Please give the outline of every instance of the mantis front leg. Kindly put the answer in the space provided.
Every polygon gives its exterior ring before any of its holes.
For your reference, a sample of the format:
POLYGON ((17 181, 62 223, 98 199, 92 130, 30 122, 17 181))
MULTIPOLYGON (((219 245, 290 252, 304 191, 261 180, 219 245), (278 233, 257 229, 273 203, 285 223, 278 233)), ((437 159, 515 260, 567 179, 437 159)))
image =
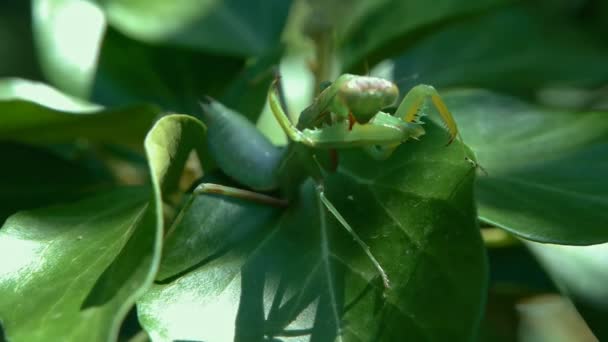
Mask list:
MULTIPOLYGON (((475 167, 478 167, 477 163, 466 155, 464 144, 460 135, 455 121, 447 106, 435 88, 429 85, 421 84, 414 87, 407 93, 395 112, 394 116, 408 123, 418 123, 421 109, 426 100, 430 99, 433 105, 437 111, 449 134, 449 139, 446 145, 450 145, 456 137, 460 141, 463 151, 464 159, 475 167)), ((387 159, 395 150, 398 144, 387 144, 385 145, 365 146, 366 151, 375 158, 380 160, 387 159)))
POLYGON ((397 117, 402 119, 407 122, 415 122, 418 118, 418 114, 426 99, 430 99, 437 110, 450 135, 448 146, 458 135, 458 129, 453 117, 444 102, 435 88, 429 85, 420 84, 414 87, 407 93, 394 114, 397 117))

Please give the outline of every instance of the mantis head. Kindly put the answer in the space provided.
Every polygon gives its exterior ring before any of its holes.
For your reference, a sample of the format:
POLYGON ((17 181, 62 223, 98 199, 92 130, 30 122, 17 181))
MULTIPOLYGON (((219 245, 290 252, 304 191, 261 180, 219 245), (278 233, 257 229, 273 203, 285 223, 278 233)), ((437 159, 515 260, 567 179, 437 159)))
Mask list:
POLYGON ((377 113, 382 109, 394 103, 398 97, 399 91, 395 84, 387 80, 375 77, 344 75, 340 78, 346 77, 342 80, 336 80, 340 85, 337 95, 337 102, 344 106, 343 110, 348 110, 353 116, 356 121, 361 124, 367 123, 377 113))

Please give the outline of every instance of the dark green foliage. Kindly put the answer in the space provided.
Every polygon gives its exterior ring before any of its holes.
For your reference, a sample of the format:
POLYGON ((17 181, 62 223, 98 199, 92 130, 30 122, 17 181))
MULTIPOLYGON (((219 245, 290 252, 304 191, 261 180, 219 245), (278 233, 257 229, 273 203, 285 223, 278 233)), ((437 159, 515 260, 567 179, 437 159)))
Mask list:
MULTIPOLYGON (((353 0, 215 0, 185 1, 143 0, 33 0, 0 2, 0 223, 0 341, 113 341, 133 336, 133 340, 276 341, 454 341, 568 340, 589 334, 585 322, 600 341, 607 338, 608 302, 606 260, 608 248, 608 146, 606 4, 597 0, 523 2, 506 0, 441 1, 353 0), (207 136, 222 147, 223 138, 201 123, 199 101, 208 95, 242 114, 275 140, 283 133, 261 116, 270 84, 280 63, 291 116, 302 94, 313 90, 309 70, 318 79, 333 61, 334 74, 372 69, 394 79, 403 93, 418 83, 435 85, 454 115, 466 146, 476 157, 479 169, 464 160, 459 140, 446 148, 446 133, 429 119, 437 116, 425 106, 426 136, 399 146, 389 159, 378 163, 358 149, 340 150, 337 172, 325 175, 326 195, 367 244, 387 272, 393 287, 384 290, 380 277, 363 251, 320 204, 312 181, 290 191, 299 195, 284 209, 217 195, 192 197, 190 190, 202 180, 243 188, 237 179, 227 179, 208 152, 207 136), (574 323, 534 301, 556 292, 572 300, 582 319, 574 323), (544 315, 529 315, 531 305, 544 315)), ((249 151, 236 146, 226 157, 249 151)), ((311 104, 310 97, 297 106, 311 104)))

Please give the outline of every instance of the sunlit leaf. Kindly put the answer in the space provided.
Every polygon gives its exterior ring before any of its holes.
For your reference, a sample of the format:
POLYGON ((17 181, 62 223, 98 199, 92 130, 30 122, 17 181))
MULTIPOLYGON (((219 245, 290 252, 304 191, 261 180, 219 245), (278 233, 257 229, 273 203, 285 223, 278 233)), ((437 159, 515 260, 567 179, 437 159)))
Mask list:
POLYGON ((84 98, 88 96, 95 73, 97 60, 101 41, 106 28, 106 18, 101 8, 92 2, 80 0, 33 0, 32 5, 32 20, 35 39, 40 63, 47 78, 60 89, 70 94, 84 98))
POLYGON ((163 230, 163 197, 174 193, 187 157, 192 149, 200 148, 204 130, 201 124, 189 116, 172 115, 161 119, 149 133, 145 144, 153 181, 154 195, 150 205, 148 190, 122 189, 74 204, 19 213, 11 217, 0 231, 0 243, 3 260, 13 260, 0 264, 0 295, 7 300, 0 302, 0 317, 8 338, 15 341, 72 340, 112 340, 116 338, 121 322, 136 298, 152 281, 158 267, 163 230), (23 298, 33 299, 24 302, 23 298))
POLYGON ((389 161, 376 163, 358 151, 348 151, 340 154, 342 164, 338 172, 327 179, 328 197, 368 244, 388 273, 393 286, 385 293, 377 272, 361 249, 329 213, 320 211, 316 193, 310 183, 306 183, 297 201, 274 220, 277 209, 220 197, 199 197, 180 215, 181 220, 169 236, 165 252, 168 257, 161 278, 137 304, 142 324, 154 340, 255 340, 290 337, 299 340, 333 340, 339 334, 346 340, 369 341, 472 339, 477 331, 485 295, 486 268, 485 255, 476 225, 472 200, 473 170, 462 158, 461 148, 444 148, 446 135, 431 125, 424 141, 403 145, 389 161))
MULTIPOLYGON (((0 232, 0 255, 3 261, 0 265, 0 316, 6 334, 10 341, 87 340, 105 341, 117 333, 116 320, 121 318, 119 312, 124 305, 125 293, 115 297, 104 305, 81 311, 82 302, 99 276, 120 251, 141 221, 145 211, 149 192, 141 189, 121 189, 75 203, 19 213, 9 218, 0 232)), ((132 282, 121 285, 129 287, 138 286, 132 282)))

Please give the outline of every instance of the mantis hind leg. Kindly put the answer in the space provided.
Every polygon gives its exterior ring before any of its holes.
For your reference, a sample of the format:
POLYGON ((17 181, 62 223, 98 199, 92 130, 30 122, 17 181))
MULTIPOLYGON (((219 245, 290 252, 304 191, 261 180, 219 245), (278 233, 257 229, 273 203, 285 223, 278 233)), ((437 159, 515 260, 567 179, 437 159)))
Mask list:
POLYGON ((371 252, 369 247, 357 234, 344 218, 339 212, 333 205, 325 195, 324 191, 324 187, 321 185, 317 185, 317 190, 321 201, 325 207, 339 222, 347 231, 359 245, 363 250, 374 266, 379 274, 382 280, 383 284, 386 289, 390 288, 390 282, 388 277, 386 273, 381 265, 371 252))
MULTIPOLYGON (((206 194, 217 194, 230 197, 283 208, 288 206, 288 201, 286 200, 274 197, 264 194, 242 189, 222 185, 211 183, 201 183, 194 189, 193 194, 197 195, 206 194)), ((390 281, 384 269, 371 252, 369 246, 362 240, 325 195, 323 186, 318 184, 317 188, 320 199, 324 206, 340 223, 360 246, 373 264, 379 274, 386 289, 390 288, 390 281)))
POLYGON ((244 200, 279 207, 288 207, 288 201, 286 200, 274 197, 264 194, 252 191, 211 183, 201 183, 194 189, 193 193, 194 195, 209 194, 216 194, 220 195, 244 200))

